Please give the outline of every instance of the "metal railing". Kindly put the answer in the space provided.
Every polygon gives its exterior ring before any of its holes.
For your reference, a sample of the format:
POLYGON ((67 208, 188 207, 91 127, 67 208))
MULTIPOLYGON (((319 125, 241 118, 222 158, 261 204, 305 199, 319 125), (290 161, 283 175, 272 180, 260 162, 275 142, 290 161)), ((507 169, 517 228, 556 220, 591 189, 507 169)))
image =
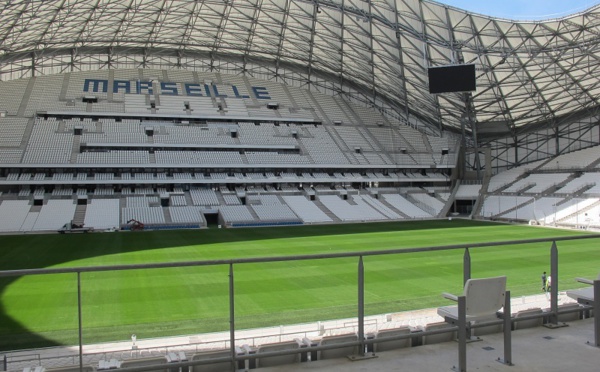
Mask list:
MULTIPOLYGON (((413 336, 400 336, 370 340, 365 337, 364 292, 364 274, 363 257, 453 250, 464 249, 463 264, 463 284, 471 277, 471 263, 470 250, 512 245, 540 243, 551 243, 550 254, 552 285, 550 293, 550 311, 544 315, 550 324, 558 324, 558 283, 559 283, 557 242, 600 238, 600 234, 576 236, 503 241, 479 243, 455 244, 451 245, 353 252, 265 257, 196 261, 83 267, 45 268, 0 271, 0 277, 18 277, 22 276, 75 273, 77 277, 79 350, 79 367, 82 372, 84 368, 83 359, 81 304, 81 273, 147 269, 175 268, 225 265, 229 266, 229 347, 232 354, 228 357, 173 363, 163 365, 122 368, 122 372, 132 372, 148 370, 151 366, 156 369, 175 368, 230 361, 233 369, 237 362, 260 357, 279 356, 302 352, 310 352, 338 348, 345 346, 358 346, 360 357, 365 355, 366 345, 387 340, 396 340, 413 336), (358 299, 357 304, 357 341, 348 343, 323 346, 311 346, 297 350, 290 350, 257 354, 238 354, 236 350, 235 325, 235 302, 234 269, 237 265, 306 260, 326 260, 335 258, 358 258, 357 278, 358 299)), ((441 330, 425 331, 419 333, 420 336, 459 331, 460 340, 463 331, 460 325, 441 330)), ((600 319, 595 324, 595 346, 600 346, 600 319)), ((459 352, 459 366, 466 366, 464 351, 461 345, 459 352)), ((510 364, 510 350, 505 350, 505 358, 510 364)), ((518 321, 512 318, 511 322, 518 321)), ((530 319, 526 317, 519 320, 530 319)))

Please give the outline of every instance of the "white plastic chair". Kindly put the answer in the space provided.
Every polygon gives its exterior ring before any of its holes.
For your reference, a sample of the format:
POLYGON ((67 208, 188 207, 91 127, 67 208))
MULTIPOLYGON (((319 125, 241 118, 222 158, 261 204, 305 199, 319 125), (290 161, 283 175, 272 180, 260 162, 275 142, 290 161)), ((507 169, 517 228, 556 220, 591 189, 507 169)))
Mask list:
MULTIPOLYGON (((471 324, 484 322, 498 319, 498 311, 503 307, 505 299, 506 283, 506 276, 498 276, 489 278, 469 279, 465 284, 463 294, 466 299, 466 319, 469 332, 471 324)), ((446 306, 437 309, 437 313, 444 318, 446 322, 454 324, 458 323, 458 306, 446 306)), ((457 302, 459 297, 448 293, 443 293, 443 297, 457 302)))

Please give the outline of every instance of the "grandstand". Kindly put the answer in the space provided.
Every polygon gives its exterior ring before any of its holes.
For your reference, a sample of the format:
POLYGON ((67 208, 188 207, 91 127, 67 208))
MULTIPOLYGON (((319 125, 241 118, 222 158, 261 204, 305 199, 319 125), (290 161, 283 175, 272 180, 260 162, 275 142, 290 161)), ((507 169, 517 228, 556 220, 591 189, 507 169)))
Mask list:
MULTIPOLYGON (((407 214, 401 208, 387 202, 387 197, 405 195, 413 218, 440 218, 444 205, 452 203, 428 196, 425 186, 435 186, 439 192, 451 192, 451 173, 456 167, 460 148, 458 138, 449 134, 439 138, 405 126, 384 129, 376 124, 386 120, 382 113, 344 102, 339 98, 273 83, 265 87, 262 81, 245 76, 237 85, 210 83, 201 86, 194 81, 212 79, 215 75, 199 73, 180 75, 168 70, 118 70, 124 81, 91 71, 36 77, 32 94, 23 97, 19 104, 31 111, 0 118, 0 128, 6 132, 2 152, 1 202, 24 201, 6 208, 6 219, 19 204, 23 218, 19 226, 4 227, 8 231, 37 231, 52 230, 71 222, 97 229, 127 228, 127 221, 133 219, 144 222, 145 228, 207 227, 207 220, 217 220, 221 226, 238 226, 397 220, 407 214), (130 78, 147 75, 161 76, 168 81, 187 78, 172 84, 187 88, 186 95, 172 95, 162 81, 144 85, 152 94, 134 87, 141 82, 130 78), (306 97, 303 107, 296 107, 285 92, 296 92, 289 95, 306 97), (61 217, 53 224, 43 223, 45 216, 53 213, 61 217), (203 89, 207 97, 188 97, 192 89, 203 89), (383 130, 393 134, 390 142, 381 143, 383 130), (300 108, 311 115, 286 115, 300 108), (267 109, 271 101, 279 102, 277 110, 267 109), (52 97, 44 94, 51 87, 57 91, 52 97), (70 204, 70 208, 58 207, 58 202, 70 204), (304 199, 289 199, 282 196, 298 196, 304 199), (267 197, 278 202, 264 204, 267 197), (104 92, 106 86, 118 88, 104 92), (269 102, 260 104, 266 96, 269 102)), ((2 91, 0 101, 6 97, 11 91, 2 91)))
MULTIPOLYGON (((462 171, 458 155, 464 152, 458 137, 446 131, 442 137, 426 134, 407 126, 381 127, 387 118, 381 114, 319 93, 300 90, 294 95, 307 97, 305 110, 312 112, 312 117, 254 116, 238 111, 233 115, 223 111, 218 118, 205 111, 188 109, 177 114, 152 108, 154 100, 191 107, 187 96, 165 95, 159 83, 151 86, 156 93, 149 95, 130 91, 137 81, 102 80, 96 71, 35 77, 35 87, 60 85, 63 89, 54 97, 45 97, 42 105, 30 96, 23 97, 20 106, 29 107, 31 115, 6 115, 0 119, 0 127, 5 135, 0 153, 3 175, 0 179, 1 201, 28 201, 6 208, 7 217, 20 204, 24 216, 20 225, 2 227, 6 231, 41 231, 54 229, 53 225, 35 222, 39 212, 53 210, 55 201, 69 199, 78 207, 78 212, 60 209, 61 222, 85 223, 96 229, 107 229, 107 224, 94 218, 95 208, 87 209, 95 200, 126 199, 135 195, 151 197, 154 203, 134 210, 125 203, 109 203, 121 223, 110 223, 110 228, 125 228, 129 219, 146 220, 147 228, 207 227, 206 221, 216 219, 222 226, 278 225, 277 218, 261 218, 254 208, 228 208, 231 203, 246 205, 251 195, 303 196, 307 205, 301 217, 283 198, 281 215, 286 223, 337 223, 347 221, 395 220, 405 218, 439 218, 460 210, 456 205, 468 203, 467 214, 476 217, 515 220, 535 220, 539 223, 597 226, 600 219, 594 212, 597 205, 596 183, 600 158, 597 146, 536 161, 504 171, 498 168, 486 168, 475 192, 464 194, 466 184, 459 188, 459 181, 468 182, 473 172, 462 171), (590 199, 574 212, 554 218, 574 195, 590 199), (115 87, 118 99, 93 89, 100 83, 115 87), (131 113, 127 101, 140 98, 145 114, 131 113), (343 121, 339 111, 321 110, 317 103, 345 107, 343 121), (555 211, 525 207, 530 204, 544 205, 557 196, 552 205, 555 211), (90 99, 92 92, 96 100, 76 109, 70 103, 90 99), (234 209, 243 214, 233 219, 231 213, 234 209), (238 200, 233 202, 229 193, 234 190, 238 200), (191 215, 187 212, 191 206, 199 207, 191 215), (189 225, 181 225, 183 212, 189 225), (305 215, 310 209, 315 216, 305 215), (362 194, 361 198, 347 197, 362 194)), ((282 92, 294 92, 297 88, 255 88, 263 82, 246 77, 243 81, 254 101, 232 97, 204 100, 217 107, 223 104, 245 106, 268 94, 269 101, 288 102, 282 92)), ((149 74, 170 78, 167 70, 119 70, 134 77, 149 74)), ((241 91, 237 86, 212 84, 208 92, 241 91)), ((7 100, 10 89, 0 93, 7 100)), ((192 86, 192 81, 177 84, 192 86)), ((287 107, 278 103, 279 111, 287 107)))
MULTIPOLYGON (((597 206, 595 191, 599 158, 597 146, 539 160, 503 172, 500 168, 484 168, 477 193, 465 197, 458 189, 460 181, 469 182, 474 173, 464 170, 458 156, 465 153, 458 136, 447 130, 435 136, 408 126, 392 125, 384 114, 321 93, 270 83, 248 77, 233 79, 239 86, 228 83, 219 84, 212 73, 179 74, 169 70, 118 70, 125 80, 98 72, 81 72, 35 77, 31 94, 22 96, 19 105, 29 110, 13 113, 6 111, 0 122, 4 142, 0 154, 2 173, 0 179, 1 201, 28 201, 5 208, 7 216, 21 204, 22 223, 3 227, 4 231, 41 231, 55 229, 54 225, 32 222, 53 210, 55 201, 70 199, 78 210, 59 209, 62 224, 72 222, 98 229, 108 228, 106 223, 95 219, 93 201, 123 199, 121 203, 107 203, 121 223, 110 223, 110 228, 125 228, 129 219, 145 220, 146 228, 207 227, 207 220, 216 220, 221 226, 276 225, 280 223, 337 223, 347 221, 380 221, 407 218, 440 218, 465 209, 456 206, 468 203, 467 213, 473 217, 533 221, 544 223, 596 226, 600 223, 594 211, 597 206), (273 214, 262 207, 244 208, 253 194, 277 196, 292 195, 304 197, 306 206, 300 216, 283 198, 281 210, 273 214), (559 212, 573 194, 590 200, 566 215, 559 212), (152 203, 132 208, 126 201, 131 196, 151 197, 152 203), (286 115, 298 108, 291 97, 304 97, 302 109, 312 115, 286 115), (546 205, 555 194, 562 197, 553 201, 554 212, 526 206, 530 204, 546 205), (143 76, 159 76, 168 82, 142 80, 143 76), (249 113, 260 106, 266 110, 259 115, 249 113), (196 90, 202 90, 204 97, 189 96, 196 90), (276 110, 267 108, 271 102, 279 102, 276 110), (56 94, 49 96, 44 92, 55 89, 56 94), (228 193, 234 189, 237 201, 228 193), (305 215, 311 209, 314 216, 305 215)), ((0 93, 0 100, 8 101, 12 91, 8 89, 0 93)))

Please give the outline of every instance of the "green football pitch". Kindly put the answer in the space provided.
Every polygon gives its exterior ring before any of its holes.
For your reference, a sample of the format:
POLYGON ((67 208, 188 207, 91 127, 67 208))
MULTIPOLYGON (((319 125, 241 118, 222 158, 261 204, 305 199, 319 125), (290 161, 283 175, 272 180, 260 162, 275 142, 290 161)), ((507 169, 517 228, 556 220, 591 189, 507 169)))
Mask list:
MULTIPOLYGON (((448 220, 263 228, 122 232, 70 235, 0 235, 0 270, 173 262, 376 250, 577 235, 585 232, 453 219, 448 220)), ((228 330, 229 324, 229 265, 81 273, 81 290, 83 342, 126 341, 134 332, 140 339, 228 330)), ((244 264, 234 265, 235 315, 236 329, 243 329, 355 317, 357 312, 357 257, 336 259, 244 264)), ((77 274, 54 274, 6 278, 0 279, 0 350, 8 350, 44 346, 78 344, 77 274)), ((440 292, 461 293, 463 249, 455 250, 375 256, 365 256, 365 315, 371 315, 448 305, 440 292)), ((470 249, 473 277, 507 275, 512 297, 539 293, 541 289, 541 272, 550 270, 550 243, 470 249)), ((558 241, 561 289, 577 287, 574 277, 596 277, 600 269, 600 241, 595 238, 576 241, 558 241)))

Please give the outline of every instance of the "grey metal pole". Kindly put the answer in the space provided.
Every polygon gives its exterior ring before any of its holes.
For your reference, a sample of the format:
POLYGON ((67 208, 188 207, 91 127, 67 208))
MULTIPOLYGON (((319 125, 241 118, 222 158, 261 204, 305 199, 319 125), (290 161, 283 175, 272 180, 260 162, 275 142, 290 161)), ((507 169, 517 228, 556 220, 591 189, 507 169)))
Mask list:
POLYGON ((459 361, 458 370, 460 372, 466 372, 466 330, 466 296, 458 296, 458 350, 458 357, 459 361))
POLYGON ((3 358, 3 371, 8 371, 8 364, 7 355, 5 354, 3 358))
POLYGON ((359 350, 359 355, 364 357, 365 353, 365 348, 364 325, 364 268, 363 259, 360 255, 358 265, 358 328, 359 350))
POLYGON ((237 369, 235 358, 236 358, 235 335, 235 311, 234 288, 234 276, 233 263, 231 263, 229 269, 229 296, 230 318, 230 342, 231 364, 231 368, 232 372, 235 372, 237 369))
POLYGON ((81 272, 77 272, 77 283, 78 305, 78 327, 79 349, 79 368, 80 372, 83 372, 83 349, 82 342, 83 344, 82 337, 82 317, 81 294, 81 272))
POLYGON ((512 365, 512 346, 511 333, 512 329, 511 310, 511 298, 510 291, 505 291, 504 316, 504 325, 503 323, 504 331, 504 359, 503 363, 507 365, 512 365))
POLYGON ((600 348, 600 280, 594 280, 594 302, 593 306, 594 316, 594 334, 595 346, 600 348))
POLYGON ((558 249, 554 240, 551 247, 551 287, 550 294, 551 316, 551 323, 557 325, 558 323, 558 286, 559 282, 558 271, 558 249))
POLYGON ((471 277, 471 259, 470 255, 469 248, 465 248, 465 251, 463 259, 463 286, 471 277))

